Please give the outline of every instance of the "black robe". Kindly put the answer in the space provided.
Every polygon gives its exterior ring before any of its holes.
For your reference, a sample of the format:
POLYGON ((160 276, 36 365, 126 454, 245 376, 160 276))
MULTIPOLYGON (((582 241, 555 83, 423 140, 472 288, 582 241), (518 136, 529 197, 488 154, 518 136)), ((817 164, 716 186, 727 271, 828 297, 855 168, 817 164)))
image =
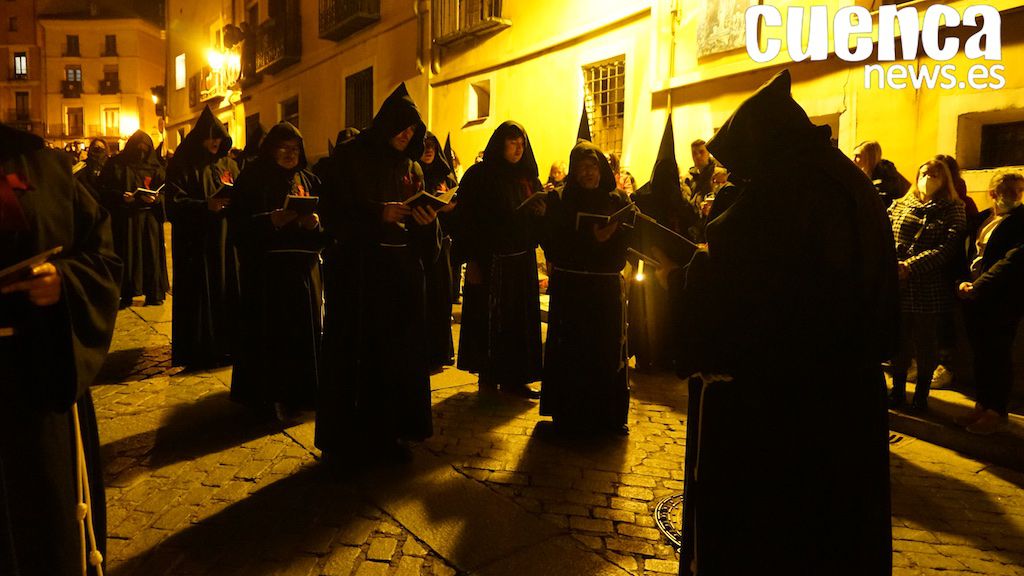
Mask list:
POLYGON ((555 422, 576 426, 619 430, 626 424, 629 404, 624 292, 621 272, 626 262, 626 251, 632 233, 621 224, 606 242, 598 242, 591 226, 576 227, 577 213, 611 214, 630 202, 623 192, 616 190, 615 179, 607 160, 596 146, 585 141, 576 145, 571 154, 566 186, 561 197, 550 194, 545 217, 547 232, 544 248, 549 267, 549 289, 550 300, 543 380, 541 390, 540 414, 552 416, 555 422), (586 156, 597 160, 601 169, 601 181, 596 189, 587 190, 578 185, 574 171, 586 156))
POLYGON ((336 149, 330 161, 319 165, 322 185, 320 213, 323 225, 336 244, 325 255, 325 266, 330 282, 326 297, 322 373, 315 433, 315 445, 326 453, 403 439, 424 439, 432 434, 430 380, 425 333, 424 292, 424 267, 433 264, 438 252, 438 223, 421 226, 409 219, 401 226, 380 221, 384 202, 401 202, 422 187, 422 174, 416 161, 422 154, 425 127, 403 84, 383 103, 370 128, 336 149), (416 126, 415 134, 403 153, 392 148, 387 141, 409 126, 416 126))
POLYGON ((112 229, 115 249, 124 266, 121 289, 121 300, 129 300, 135 296, 145 295, 147 302, 162 302, 169 288, 163 224, 166 219, 163 193, 151 204, 144 203, 139 195, 127 203, 122 196, 126 192, 134 193, 140 187, 156 191, 164 182, 164 170, 151 153, 141 157, 138 149, 145 144, 152 153, 153 143, 149 135, 139 130, 130 138, 121 152, 106 163, 100 176, 101 201, 111 214, 112 229))
POLYGON ((687 270, 672 275, 674 304, 679 304, 681 328, 677 366, 680 375, 704 374, 691 379, 687 432, 684 519, 680 574, 704 576, 763 573, 767 567, 793 575, 878 575, 891 573, 891 541, 886 402, 880 362, 892 353, 897 309, 895 252, 885 212, 869 181, 851 161, 830 145, 828 127, 815 127, 790 95, 789 73, 785 70, 743 103, 707 145, 714 156, 744 183, 732 204, 706 227, 709 249, 695 254, 687 270), (732 381, 711 378, 715 373, 728 375, 732 381))
POLYGON ((98 203, 102 202, 101 195, 101 187, 100 176, 105 163, 105 156, 103 160, 90 157, 86 159, 84 166, 74 174, 75 180, 83 186, 98 203))
POLYGON ((317 195, 320 180, 305 169, 305 154, 295 170, 285 170, 275 163, 273 149, 284 140, 302 137, 291 124, 283 123, 272 128, 265 140, 259 158, 249 163, 240 175, 232 192, 231 224, 241 264, 241 309, 247 312, 241 316, 240 346, 232 370, 231 397, 236 401, 257 406, 280 402, 292 408, 314 409, 318 384, 318 367, 322 326, 322 288, 319 254, 325 238, 320 229, 308 230, 301 228, 296 221, 276 229, 270 219, 271 211, 282 208, 288 195, 317 195))
POLYGON ((0 268, 59 245, 64 250, 52 261, 62 277, 61 300, 51 307, 33 306, 23 293, 0 295, 0 327, 15 329, 13 336, 0 337, 0 502, 0 574, 45 576, 81 573, 81 545, 76 510, 77 503, 76 454, 72 406, 77 403, 90 489, 92 522, 99 552, 105 551, 106 516, 96 419, 88 389, 103 362, 112 336, 117 311, 121 265, 113 249, 109 216, 82 187, 75 184, 66 154, 43 149, 42 140, 0 124, 0 167, 6 174, 17 174, 31 189, 14 191, 28 226, 23 230, 0 229, 0 268))
POLYGON ((239 274, 234 243, 229 236, 226 217, 230 207, 219 213, 209 211, 207 201, 238 176, 237 167, 226 155, 231 146, 231 140, 223 126, 206 108, 193 129, 178 148, 168 167, 168 177, 166 189, 168 212, 172 225, 172 250, 174 273, 172 344, 172 364, 195 369, 226 364, 235 348, 239 286, 239 274), (216 155, 202 148, 203 140, 217 135, 223 140, 216 155))
MULTIPOLYGON (((425 269, 426 294, 426 318, 428 353, 431 365, 435 369, 443 365, 451 365, 454 361, 454 345, 451 326, 452 310, 452 268, 451 251, 452 245, 451 234, 454 223, 451 212, 438 215, 442 236, 439 256, 433 264, 425 269)), ((447 190, 458 186, 444 156, 442 148, 436 137, 428 131, 425 139, 433 141, 436 152, 433 162, 426 164, 420 162, 424 180, 424 189, 430 191, 438 191, 443 185, 447 190)))
POLYGON ((466 262, 478 265, 483 277, 480 285, 464 284, 458 367, 471 372, 479 372, 481 381, 513 387, 540 380, 542 373, 542 348, 536 251, 543 231, 542 219, 526 210, 518 208, 527 197, 542 190, 536 163, 525 128, 508 120, 494 131, 484 152, 484 159, 467 170, 460 183, 458 204, 454 213, 458 222, 456 242, 461 256, 466 262), (518 164, 510 165, 503 157, 504 143, 516 130, 524 135, 527 144, 518 164))
MULTIPOLYGON (((629 354, 636 357, 636 369, 655 371, 671 368, 674 349, 668 290, 656 278, 656 264, 645 262, 642 277, 638 276, 639 258, 635 255, 630 258, 634 273, 629 279, 628 298, 628 330, 629 354)), ((674 153, 674 141, 670 114, 650 182, 640 188, 634 196, 634 201, 641 211, 662 226, 684 237, 692 237, 691 228, 701 219, 695 207, 684 198, 679 179, 679 172, 674 153)), ((660 230, 650 226, 642 226, 636 233, 635 242, 645 256, 653 257, 651 246, 657 245, 673 256, 671 247, 663 246, 662 237, 654 235, 660 230)))

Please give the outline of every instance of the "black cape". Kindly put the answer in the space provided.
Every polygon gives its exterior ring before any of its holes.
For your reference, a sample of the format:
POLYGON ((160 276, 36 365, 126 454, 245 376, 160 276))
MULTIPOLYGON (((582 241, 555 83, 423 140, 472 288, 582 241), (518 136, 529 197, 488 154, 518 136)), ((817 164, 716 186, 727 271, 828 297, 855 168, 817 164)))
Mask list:
POLYGON ((678 373, 729 374, 731 382, 692 377, 687 432, 684 517, 681 574, 690 575, 693 562, 699 575, 762 573, 765 562, 784 567, 787 574, 878 575, 891 571, 891 540, 886 403, 880 362, 892 353, 897 314, 896 261, 886 214, 870 182, 848 158, 830 145, 828 127, 815 127, 790 95, 790 76, 784 70, 743 103, 707 145, 716 158, 744 183, 736 200, 707 226, 708 251, 697 252, 686 271, 672 276, 674 302, 680 310, 678 373))
POLYGON ((320 180, 307 170, 304 150, 296 168, 287 171, 274 162, 274 150, 282 141, 302 138, 297 129, 286 121, 271 128, 264 141, 258 158, 247 165, 240 175, 233 190, 230 220, 241 264, 241 324, 240 347, 232 370, 231 396, 235 401, 258 406, 280 402, 292 408, 314 409, 316 399, 322 318, 322 289, 319 254, 325 237, 320 229, 305 230, 295 221, 276 229, 269 216, 272 211, 282 208, 288 195, 316 196, 320 180))
POLYGON ((315 433, 316 446, 328 453, 403 439, 421 439, 432 435, 430 383, 425 332, 423 267, 434 264, 438 251, 438 224, 420 226, 408 219, 403 226, 380 221, 384 202, 400 202, 422 188, 422 174, 416 161, 422 155, 425 126, 403 83, 384 101, 370 128, 337 147, 331 161, 318 165, 323 183, 320 214, 325 229, 336 244, 324 254, 330 289, 325 298, 326 312, 321 383, 315 433), (412 125, 416 131, 404 152, 393 149, 388 140, 412 125))
MULTIPOLYGON (((451 326, 452 310, 452 244, 451 235, 454 224, 452 213, 439 214, 438 218, 442 231, 442 237, 439 255, 434 264, 425 268, 426 294, 426 317, 428 352, 432 368, 452 364, 454 360, 454 345, 451 326)), ((436 136, 428 131, 424 140, 433 143, 436 152, 433 161, 428 164, 420 161, 424 179, 424 188, 429 191, 439 190, 442 186, 450 190, 458 185, 439 142, 436 136)))
POLYGON ((621 271, 626 262, 626 250, 632 233, 620 224, 613 236, 605 242, 598 242, 591 226, 576 227, 577 213, 611 214, 630 202, 624 193, 616 189, 616 181, 606 157, 595 145, 582 140, 571 151, 567 183, 562 196, 550 195, 545 216, 548 231, 544 245, 545 255, 549 264, 549 290, 550 300, 540 414, 552 416, 555 422, 578 426, 619 429, 626 424, 629 402, 626 346, 625 305, 621 271), (583 189, 576 181, 579 162, 586 157, 595 159, 600 166, 601 178, 598 187, 592 190, 583 189))
POLYGON ((226 216, 231 207, 219 213, 209 211, 207 202, 238 175, 237 166, 226 156, 231 147, 231 140, 222 124, 207 107, 203 111, 195 126, 178 148, 168 167, 168 183, 166 187, 168 212, 172 225, 172 249, 174 273, 172 344, 172 363, 198 369, 227 363, 235 346, 239 284, 237 260, 234 243, 229 235, 226 216), (212 137, 221 137, 221 146, 215 155, 203 148, 203 141, 212 137))
POLYGON ((152 204, 143 203, 139 196, 127 203, 122 196, 126 192, 134 193, 138 188, 157 189, 164 183, 164 170, 153 154, 153 141, 149 135, 140 130, 135 132, 118 155, 109 160, 102 170, 99 181, 102 202, 111 214, 115 250, 124 264, 121 292, 121 298, 125 300, 144 294, 149 302, 161 302, 169 288, 163 225, 166 220, 163 192, 152 204), (140 154, 141 146, 146 146, 150 153, 140 154))
POLYGON ((77 401, 90 487, 92 520, 99 551, 105 551, 106 515, 96 421, 88 388, 103 363, 112 335, 117 311, 121 265, 113 249, 109 217, 88 192, 75 183, 65 154, 43 149, 43 140, 0 124, 0 167, 6 174, 17 174, 31 189, 14 191, 28 227, 21 230, 0 229, 0 267, 4 267, 56 246, 63 246, 63 252, 52 261, 62 276, 61 301, 45 309, 30 304, 23 293, 0 296, 0 326, 13 327, 16 335, 0 338, 0 458, 0 574, 48 575, 81 573, 79 525, 76 519, 76 455, 71 408, 77 401))
POLYGON ((467 170, 460 183, 459 203, 455 210, 458 253, 467 263, 473 263, 480 268, 483 277, 480 285, 465 283, 458 360, 459 369, 480 373, 481 380, 503 385, 515 386, 539 380, 541 376, 542 357, 536 248, 543 234, 543 220, 524 209, 517 209, 527 197, 542 190, 536 161, 525 129, 517 123, 507 120, 494 131, 485 149, 483 160, 467 170), (525 148, 520 161, 511 166, 503 157, 504 140, 521 133, 525 140, 525 148))

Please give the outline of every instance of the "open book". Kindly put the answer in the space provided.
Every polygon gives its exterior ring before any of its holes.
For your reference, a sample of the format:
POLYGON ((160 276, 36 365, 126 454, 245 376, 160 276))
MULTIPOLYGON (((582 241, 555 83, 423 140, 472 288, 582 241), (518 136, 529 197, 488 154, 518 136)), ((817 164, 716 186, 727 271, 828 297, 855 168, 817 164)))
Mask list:
POLYGON ((158 196, 164 185, 162 184, 158 188, 154 190, 141 187, 137 188, 134 193, 135 197, 139 197, 140 195, 145 196, 154 197, 158 196))
POLYGON ((543 190, 534 193, 529 196, 524 200, 517 206, 516 210, 519 210, 539 200, 546 200, 548 192, 543 190))
POLYGON ((230 182, 225 182, 221 182, 222 185, 212 197, 212 198, 223 199, 230 199, 234 185, 230 182))
POLYGON ((437 193, 436 195, 422 190, 404 201, 403 203, 410 208, 429 206, 436 211, 441 209, 448 205, 456 196, 457 188, 437 193))
POLYGON ((25 280, 31 277, 33 268, 46 262, 62 251, 62 246, 56 247, 35 255, 29 258, 0 270, 0 286, 4 286, 25 280))
POLYGON ((631 225, 635 217, 637 210, 634 204, 630 203, 617 211, 609 215, 598 214, 583 212, 578 212, 576 220, 576 229, 579 230, 584 226, 595 224, 600 227, 604 227, 614 222, 623 222, 631 225))
POLYGON ((314 213, 318 204, 319 197, 315 196, 308 196, 288 195, 283 206, 283 210, 294 210, 299 216, 304 216, 314 213))

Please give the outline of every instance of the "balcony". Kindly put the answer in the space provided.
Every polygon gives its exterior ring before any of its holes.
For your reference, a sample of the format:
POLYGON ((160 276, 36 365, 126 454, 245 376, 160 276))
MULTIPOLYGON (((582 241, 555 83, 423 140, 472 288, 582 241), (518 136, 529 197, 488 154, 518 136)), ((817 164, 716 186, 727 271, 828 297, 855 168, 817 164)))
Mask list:
POLYGON ((286 13, 285 15, 269 20, 261 25, 257 33, 257 45, 255 57, 255 73, 260 74, 274 74, 287 67, 298 62, 301 57, 301 34, 299 17, 297 13, 286 13))
POLYGON ((228 87, 226 80, 227 73, 223 70, 213 70, 208 66, 204 66, 199 73, 199 102, 207 102, 211 100, 221 99, 226 95, 228 87))
POLYGON ((380 20, 380 0, 319 0, 319 38, 339 41, 375 23, 380 20))
POLYGON ((99 81, 99 93, 105 95, 117 94, 121 92, 118 78, 106 78, 99 81))
POLYGON ((10 72, 8 76, 8 80, 13 81, 26 81, 29 79, 29 75, 26 73, 10 72))
POLYGON ((4 122, 8 125, 28 132, 32 131, 33 125, 30 112, 28 110, 15 108, 8 108, 4 117, 4 122))
POLYGON ((438 0, 434 6, 434 43, 441 46, 448 46, 472 39, 494 34, 511 26, 511 21, 501 17, 502 7, 502 0, 438 0))
POLYGON ((61 82, 61 92, 64 98, 80 98, 82 91, 82 81, 71 81, 65 80, 61 82))

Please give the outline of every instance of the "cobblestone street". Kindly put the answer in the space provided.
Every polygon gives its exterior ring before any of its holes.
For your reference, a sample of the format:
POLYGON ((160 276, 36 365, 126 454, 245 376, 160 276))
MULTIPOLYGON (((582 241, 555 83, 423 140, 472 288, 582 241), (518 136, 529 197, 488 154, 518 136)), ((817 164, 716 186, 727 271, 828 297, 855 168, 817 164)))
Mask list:
MULTIPOLYGON (((629 437, 588 438, 555 435, 533 401, 505 395, 478 393, 474 376, 449 368, 432 378, 435 436, 415 448, 412 463, 375 466, 341 479, 318 463, 311 420, 286 428, 253 415, 228 400, 230 369, 188 373, 169 367, 170 300, 164 307, 136 307, 120 312, 112 355, 94 391, 104 457, 109 519, 108 573, 116 576, 141 575, 418 575, 675 574, 678 556, 656 525, 653 513, 657 502, 681 491, 687 402, 685 385, 673 377, 634 374, 629 437)), ((895 436, 891 447, 895 575, 1024 574, 1024 474, 978 462, 909 436, 895 436)))

